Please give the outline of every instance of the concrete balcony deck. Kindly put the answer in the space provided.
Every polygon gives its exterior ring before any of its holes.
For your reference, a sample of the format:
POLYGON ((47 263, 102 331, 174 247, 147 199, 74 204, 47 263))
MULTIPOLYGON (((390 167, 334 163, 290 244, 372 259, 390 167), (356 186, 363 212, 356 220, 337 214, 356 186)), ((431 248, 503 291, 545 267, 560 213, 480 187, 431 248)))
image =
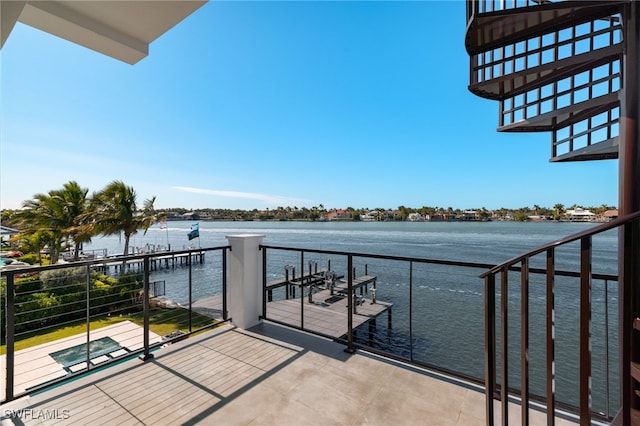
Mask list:
MULTIPOLYGON (((485 401, 480 389, 453 382, 416 368, 386 360, 360 351, 353 355, 344 353, 344 345, 265 322, 247 331, 227 325, 177 343, 155 352, 154 358, 145 362, 133 359, 94 373, 47 391, 2 405, 2 424, 80 424, 152 425, 157 424, 292 425, 376 424, 381 425, 485 425, 485 401)), ((533 412, 531 424, 546 424, 540 412, 533 412)), ((557 425, 572 424, 559 419, 557 425)))

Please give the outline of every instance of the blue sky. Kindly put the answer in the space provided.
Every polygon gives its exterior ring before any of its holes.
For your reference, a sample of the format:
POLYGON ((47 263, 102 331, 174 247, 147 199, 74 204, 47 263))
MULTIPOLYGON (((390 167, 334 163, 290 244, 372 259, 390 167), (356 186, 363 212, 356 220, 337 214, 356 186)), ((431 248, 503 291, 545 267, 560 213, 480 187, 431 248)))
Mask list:
POLYGON ((0 207, 17 208, 26 200, 75 180, 92 192, 117 179, 135 188, 140 200, 156 196, 156 207, 265 209, 280 206, 343 208, 384 208, 433 206, 461 208, 572 205, 617 205, 618 162, 614 160, 549 164, 551 134, 497 134, 498 103, 476 97, 468 91, 469 59, 464 48, 465 8, 464 1, 424 2, 210 2, 150 45, 150 56, 132 66, 18 23, 2 51, 0 70, 0 207))

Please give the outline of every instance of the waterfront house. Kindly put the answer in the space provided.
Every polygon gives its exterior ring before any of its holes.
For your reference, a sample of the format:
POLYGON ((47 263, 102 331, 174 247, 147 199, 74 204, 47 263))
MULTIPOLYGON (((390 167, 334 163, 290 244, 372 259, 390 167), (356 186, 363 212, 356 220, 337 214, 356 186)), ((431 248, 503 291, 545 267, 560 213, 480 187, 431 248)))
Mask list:
POLYGON ((392 221, 399 220, 400 218, 398 211, 392 210, 386 210, 379 213, 379 217, 381 217, 381 220, 386 221, 392 221))
POLYGON ((591 222, 596 221, 597 215, 590 211, 582 208, 576 207, 578 208, 567 210, 565 214, 565 218, 570 221, 575 222, 591 222))
POLYGON ((614 210, 608 210, 604 212, 602 216, 604 221, 609 221, 618 218, 619 214, 618 210, 616 209, 614 210))
POLYGON ((367 222, 372 222, 377 220, 377 212, 373 211, 374 212, 365 211, 367 212, 362 212, 359 217, 360 221, 367 222))
POLYGON ((183 214, 180 216, 180 220, 190 221, 199 220, 201 219, 201 215, 199 213, 195 212, 191 211, 193 212, 188 212, 183 214))
POLYGON ((326 214, 325 216, 329 221, 348 220, 352 220, 352 215, 350 211, 341 209, 338 209, 333 211, 326 214))
POLYGON ((466 221, 475 221, 480 220, 480 217, 477 211, 473 210, 466 210, 456 217, 457 220, 466 221))
POLYGON ((414 222, 422 222, 426 220, 424 216, 417 212, 412 212, 414 213, 410 213, 407 217, 407 221, 414 222))

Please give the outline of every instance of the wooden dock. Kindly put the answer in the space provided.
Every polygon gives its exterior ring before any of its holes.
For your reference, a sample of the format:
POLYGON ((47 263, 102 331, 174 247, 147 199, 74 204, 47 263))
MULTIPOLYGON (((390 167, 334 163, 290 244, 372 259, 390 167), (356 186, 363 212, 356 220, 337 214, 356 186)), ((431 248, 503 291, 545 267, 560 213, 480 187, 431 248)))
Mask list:
MULTIPOLYGON (((173 269, 182 266, 187 266, 189 262, 202 264, 205 260, 205 251, 198 251, 198 252, 174 254, 175 253, 160 254, 149 259, 149 266, 151 271, 162 269, 173 269)), ((142 271, 144 262, 143 259, 130 260, 124 261, 114 257, 113 259, 99 265, 107 274, 113 268, 114 272, 133 271, 142 271)))
MULTIPOLYGON (((281 287, 285 287, 285 299, 296 298, 296 288, 317 287, 326 288, 327 275, 327 270, 323 269, 313 272, 309 271, 304 276, 288 278, 288 276, 267 282, 266 286, 267 292, 267 297, 270 303, 273 299, 273 291, 281 287)), ((354 290, 359 290, 361 296, 368 292, 370 286, 375 289, 377 277, 365 273, 365 275, 353 278, 352 285, 354 290)), ((348 283, 342 275, 334 275, 332 279, 334 292, 347 292, 348 283)))
POLYGON ((150 258, 150 269, 155 270, 162 268, 168 269, 189 264, 189 260, 193 263, 204 263, 205 257, 205 251, 198 251, 200 252, 195 252, 179 254, 169 254, 156 257, 150 258))
MULTIPOLYGON (((288 280, 286 278, 267 282, 267 318, 279 321, 336 338, 344 337, 348 331, 348 282, 343 279, 334 280, 333 285, 327 285, 326 270, 316 273, 310 273, 302 277, 288 280), (273 290, 283 287, 285 288, 284 300, 273 300, 273 290), (296 288, 301 289, 296 299, 296 288)), ((376 300, 375 294, 376 276, 366 274, 352 279, 354 313, 353 318, 353 329, 368 323, 371 329, 376 327, 376 319, 386 311, 387 315, 388 328, 392 327, 392 303, 376 300), (369 286, 373 289, 370 293, 369 286)))

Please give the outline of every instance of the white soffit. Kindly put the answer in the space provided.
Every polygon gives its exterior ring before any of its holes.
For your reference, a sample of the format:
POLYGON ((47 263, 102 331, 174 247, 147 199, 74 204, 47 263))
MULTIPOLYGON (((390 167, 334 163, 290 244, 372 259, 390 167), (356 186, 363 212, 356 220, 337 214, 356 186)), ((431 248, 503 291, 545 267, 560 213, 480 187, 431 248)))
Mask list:
POLYGON ((128 1, 116 0, 104 1, 100 0, 28 1, 10 1, 2 0, 1 4, 2 26, 2 44, 4 44, 16 20, 25 24, 133 65, 147 56, 149 44, 181 21, 204 4, 208 0, 142 0, 128 1))

